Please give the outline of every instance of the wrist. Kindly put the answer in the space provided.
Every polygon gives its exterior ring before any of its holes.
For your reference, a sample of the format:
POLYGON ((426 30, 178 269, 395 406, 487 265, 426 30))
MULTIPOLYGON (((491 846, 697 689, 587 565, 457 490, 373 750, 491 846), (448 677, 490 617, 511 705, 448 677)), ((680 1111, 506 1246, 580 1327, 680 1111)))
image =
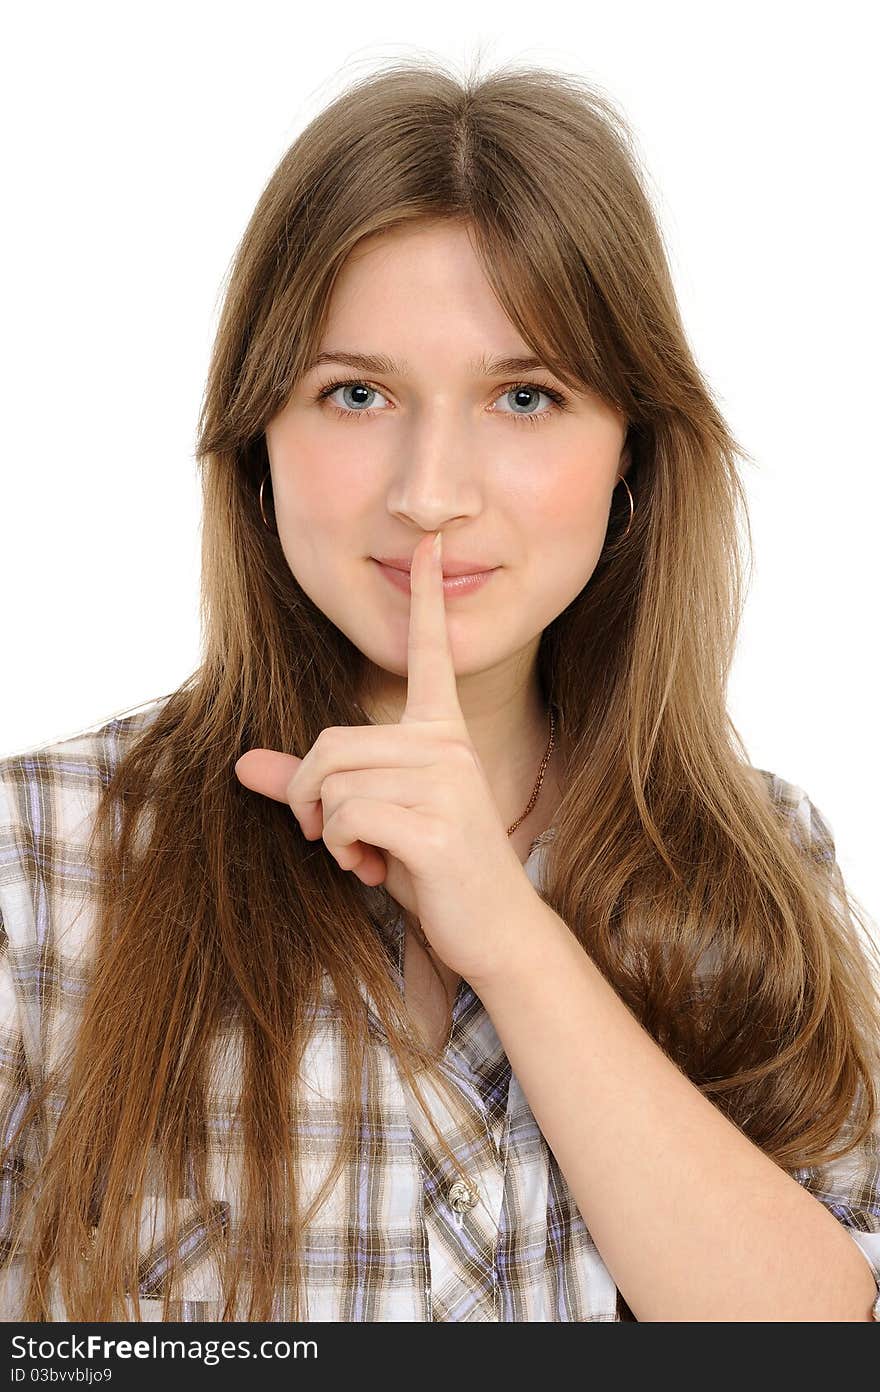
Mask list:
POLYGON ((578 946, 566 924, 529 884, 529 892, 519 908, 505 914, 505 931, 498 950, 493 954, 493 966, 480 972, 478 979, 469 979, 469 983, 485 1005, 489 999, 527 987, 554 965, 571 946, 578 946))

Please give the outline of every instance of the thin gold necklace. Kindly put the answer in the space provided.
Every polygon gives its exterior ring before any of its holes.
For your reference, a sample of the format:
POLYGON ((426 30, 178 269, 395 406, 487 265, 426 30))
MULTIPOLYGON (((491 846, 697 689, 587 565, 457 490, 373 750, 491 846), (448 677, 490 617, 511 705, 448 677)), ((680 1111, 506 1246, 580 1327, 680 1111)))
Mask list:
POLYGON ((548 745, 541 764, 537 780, 526 808, 520 816, 507 831, 508 838, 525 819, 534 807, 541 789, 547 765, 554 746, 555 724, 552 706, 549 711, 550 736, 548 745))

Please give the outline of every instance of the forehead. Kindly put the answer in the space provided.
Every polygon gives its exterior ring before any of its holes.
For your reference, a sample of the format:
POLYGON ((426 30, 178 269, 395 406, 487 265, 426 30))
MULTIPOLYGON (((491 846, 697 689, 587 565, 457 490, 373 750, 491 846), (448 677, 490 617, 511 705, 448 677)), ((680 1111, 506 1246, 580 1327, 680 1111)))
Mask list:
MULTIPOLYGON (((556 309, 540 300, 541 281, 536 270, 528 281, 535 294, 528 319, 538 327, 530 337, 512 320, 485 273, 470 223, 464 219, 420 220, 364 237, 353 249, 338 272, 311 359, 302 370, 307 372, 327 361, 365 373, 410 380, 421 370, 459 373, 463 379, 512 378, 543 370, 577 397, 593 397, 596 388, 568 365, 564 345, 569 337, 563 326, 554 331, 556 309)), ((530 276, 528 262, 522 274, 530 276)))
POLYGON ((430 328, 429 318, 454 316, 462 322, 472 318, 513 335, 513 346, 525 353, 526 349, 494 291, 466 229, 458 226, 416 226, 412 228, 398 228, 365 239, 353 249, 339 270, 331 293, 329 313, 332 320, 360 318, 368 314, 385 322, 392 318, 411 323, 421 321, 425 332, 430 328))

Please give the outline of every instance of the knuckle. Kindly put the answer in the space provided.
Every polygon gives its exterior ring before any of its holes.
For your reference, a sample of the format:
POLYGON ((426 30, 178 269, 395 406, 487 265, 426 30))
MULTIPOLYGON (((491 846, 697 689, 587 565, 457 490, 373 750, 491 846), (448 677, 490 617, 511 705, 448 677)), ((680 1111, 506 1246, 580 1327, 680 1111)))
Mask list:
POLYGON ((322 798, 325 797, 331 798, 343 796, 345 792, 346 782, 346 775, 340 772, 336 772, 328 775, 322 780, 320 794, 322 798))
POLYGON ((334 809, 333 813, 324 821, 324 828, 325 840, 328 829, 335 834, 345 830, 349 819, 347 809, 347 805, 343 803, 334 809))
POLYGON ((447 749, 448 757, 456 762, 462 767, 470 768, 475 765, 474 751, 472 745, 463 739, 458 738, 448 742, 447 749))

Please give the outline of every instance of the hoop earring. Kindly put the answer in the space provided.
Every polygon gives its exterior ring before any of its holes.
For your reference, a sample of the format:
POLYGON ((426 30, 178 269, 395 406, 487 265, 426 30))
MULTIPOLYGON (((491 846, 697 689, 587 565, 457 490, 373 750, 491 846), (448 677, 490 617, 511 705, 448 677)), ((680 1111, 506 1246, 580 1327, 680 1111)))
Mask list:
POLYGON ((630 517, 626 529, 618 539, 618 543, 623 541, 628 534, 631 527, 634 513, 634 504, 631 491, 625 477, 621 475, 616 482, 623 482, 629 496, 630 512, 630 517))
POLYGON ((266 481, 269 476, 268 468, 261 482, 259 493, 259 506, 263 522, 267 530, 274 535, 278 535, 277 530, 272 528, 266 517, 263 498, 264 489, 266 481))

